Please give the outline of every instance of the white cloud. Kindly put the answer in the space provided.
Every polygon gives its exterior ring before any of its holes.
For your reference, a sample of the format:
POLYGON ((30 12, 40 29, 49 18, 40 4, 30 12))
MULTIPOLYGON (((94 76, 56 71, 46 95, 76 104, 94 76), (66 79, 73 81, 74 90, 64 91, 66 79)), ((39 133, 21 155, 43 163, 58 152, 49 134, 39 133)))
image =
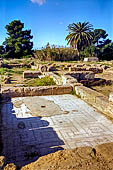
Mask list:
POLYGON ((43 5, 46 1, 47 0, 31 0, 31 2, 36 3, 39 5, 43 5))

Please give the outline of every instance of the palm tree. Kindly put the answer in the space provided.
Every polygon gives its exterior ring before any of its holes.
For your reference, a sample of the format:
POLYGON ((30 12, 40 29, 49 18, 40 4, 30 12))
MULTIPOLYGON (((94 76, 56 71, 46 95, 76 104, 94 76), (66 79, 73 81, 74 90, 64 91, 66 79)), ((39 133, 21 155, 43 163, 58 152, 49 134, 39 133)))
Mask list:
POLYGON ((67 37, 66 36, 66 40, 69 42, 66 44, 70 44, 70 46, 77 50, 78 56, 80 56, 80 50, 84 48, 82 47, 85 47, 91 45, 91 43, 93 39, 93 35, 92 31, 93 29, 92 25, 88 22, 84 22, 82 23, 80 22, 76 24, 75 23, 69 24, 68 29, 69 33, 67 37))

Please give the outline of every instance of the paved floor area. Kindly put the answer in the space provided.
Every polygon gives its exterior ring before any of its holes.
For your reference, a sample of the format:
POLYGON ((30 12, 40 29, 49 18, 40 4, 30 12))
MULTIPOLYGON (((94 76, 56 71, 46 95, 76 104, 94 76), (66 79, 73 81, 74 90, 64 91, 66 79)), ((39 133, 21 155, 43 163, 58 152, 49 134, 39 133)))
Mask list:
POLYGON ((70 95, 60 95, 56 96, 43 96, 39 97, 44 99, 52 101, 59 106, 62 111, 67 111, 68 114, 55 115, 50 117, 32 117, 29 110, 24 103, 19 106, 21 107, 14 107, 13 103, 17 101, 21 101, 23 98, 15 98, 3 104, 1 111, 3 115, 3 136, 4 144, 3 153, 6 157, 8 162, 13 162, 17 165, 21 166, 36 160, 40 156, 66 148, 75 148, 79 146, 93 146, 93 147, 97 144, 105 143, 109 142, 113 142, 113 125, 111 121, 107 120, 107 118, 103 115, 98 112, 93 108, 86 103, 80 99, 74 96, 70 95))

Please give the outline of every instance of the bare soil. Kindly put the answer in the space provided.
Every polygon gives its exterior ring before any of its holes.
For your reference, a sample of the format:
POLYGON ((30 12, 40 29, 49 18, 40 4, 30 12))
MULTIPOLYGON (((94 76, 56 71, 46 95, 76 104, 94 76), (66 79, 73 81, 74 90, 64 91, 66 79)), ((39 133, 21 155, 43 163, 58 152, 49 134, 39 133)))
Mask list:
POLYGON ((109 143, 107 144, 97 145, 93 151, 91 147, 82 147, 71 150, 67 150, 59 151, 55 153, 50 154, 46 156, 41 157, 35 162, 27 165, 21 168, 21 170, 113 170, 113 143, 109 143))
MULTIPOLYGON (((98 86, 93 86, 92 89, 93 89, 105 95, 105 96, 109 96, 110 93, 113 92, 113 83, 112 85, 108 85, 98 86)), ((95 76, 96 78, 100 78, 113 81, 113 69, 107 69, 107 70, 100 74, 96 74, 95 76)))

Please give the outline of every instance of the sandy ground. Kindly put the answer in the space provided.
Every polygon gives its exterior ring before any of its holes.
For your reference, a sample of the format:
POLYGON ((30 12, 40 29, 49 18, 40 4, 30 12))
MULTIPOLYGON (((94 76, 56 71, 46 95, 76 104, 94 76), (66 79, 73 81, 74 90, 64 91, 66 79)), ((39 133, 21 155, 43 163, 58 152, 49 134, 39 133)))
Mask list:
POLYGON ((72 150, 66 150, 55 152, 57 153, 50 154, 46 156, 41 157, 35 162, 25 166, 26 167, 22 167, 21 170, 113 170, 113 143, 111 143, 107 144, 97 145, 95 149, 92 150, 92 148, 88 147, 77 148, 72 150), (95 152, 96 150, 96 154, 95 152))

